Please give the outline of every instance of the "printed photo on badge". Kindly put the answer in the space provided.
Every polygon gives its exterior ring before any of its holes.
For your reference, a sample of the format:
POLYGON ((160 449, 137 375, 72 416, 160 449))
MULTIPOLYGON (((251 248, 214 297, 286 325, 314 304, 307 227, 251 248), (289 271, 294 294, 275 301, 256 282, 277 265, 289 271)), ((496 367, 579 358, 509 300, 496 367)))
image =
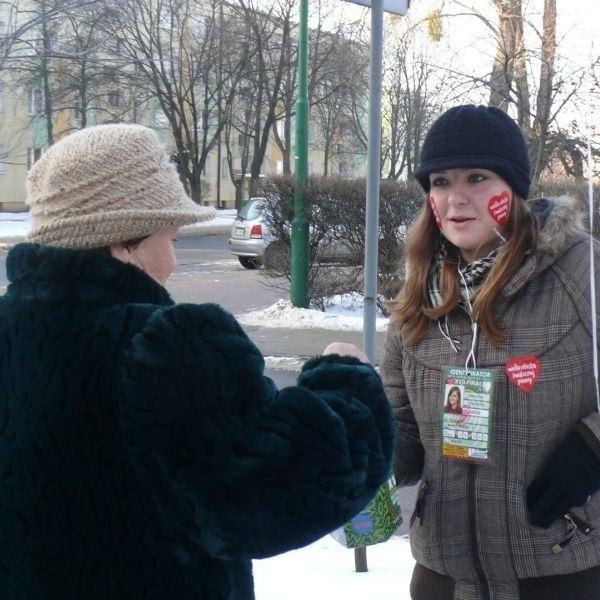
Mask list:
POLYGON ((446 385, 446 402, 444 406, 444 412, 448 413, 457 414, 462 414, 462 400, 464 393, 464 389, 462 386, 452 385, 446 385))

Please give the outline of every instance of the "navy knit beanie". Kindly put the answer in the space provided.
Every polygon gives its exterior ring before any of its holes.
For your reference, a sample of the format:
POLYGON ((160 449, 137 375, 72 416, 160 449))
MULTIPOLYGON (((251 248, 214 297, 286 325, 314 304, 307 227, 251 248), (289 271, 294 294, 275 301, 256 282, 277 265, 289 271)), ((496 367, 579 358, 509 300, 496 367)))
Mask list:
POLYGON ((527 199, 531 180, 528 147, 522 131, 512 118, 498 108, 484 106, 464 105, 451 108, 439 117, 432 125, 425 139, 420 156, 420 164, 415 173, 415 177, 426 192, 430 190, 429 173, 455 168, 483 168, 495 172, 507 182, 518 196, 527 199))

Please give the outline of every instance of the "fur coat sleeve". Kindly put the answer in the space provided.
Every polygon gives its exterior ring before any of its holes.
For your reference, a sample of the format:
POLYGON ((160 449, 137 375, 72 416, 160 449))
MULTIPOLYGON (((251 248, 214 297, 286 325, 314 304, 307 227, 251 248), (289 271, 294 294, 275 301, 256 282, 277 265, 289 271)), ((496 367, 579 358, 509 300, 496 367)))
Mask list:
POLYGON ((297 385, 279 390, 265 374, 263 357, 232 316, 216 305, 180 305, 157 310, 135 338, 126 354, 120 380, 120 423, 134 469, 165 510, 213 556, 236 559, 265 557, 308 544, 347 521, 363 508, 389 474, 394 438, 390 407, 375 369, 350 357, 323 356, 310 360, 304 366, 297 385))

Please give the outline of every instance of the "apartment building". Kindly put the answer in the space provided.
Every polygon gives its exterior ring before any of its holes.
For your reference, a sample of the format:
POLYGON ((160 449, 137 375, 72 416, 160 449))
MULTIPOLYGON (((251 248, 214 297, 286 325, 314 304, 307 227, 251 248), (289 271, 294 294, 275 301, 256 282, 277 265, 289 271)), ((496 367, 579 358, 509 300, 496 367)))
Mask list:
MULTIPOLYGON (((171 105, 165 91, 173 83, 190 96, 183 98, 181 110, 192 123, 198 136, 206 132, 206 150, 200 177, 201 196, 195 198, 204 204, 227 208, 235 207, 236 195, 247 199, 250 189, 250 169, 255 140, 262 134, 260 108, 256 103, 258 84, 247 77, 254 69, 254 63, 246 64, 237 75, 247 78, 246 93, 228 96, 230 78, 223 74, 218 107, 215 103, 215 85, 208 90, 218 71, 198 65, 199 75, 189 75, 193 70, 187 62, 202 49, 195 42, 215 32, 215 20, 219 18, 219 57, 234 49, 228 41, 243 37, 246 18, 232 19, 239 7, 232 3, 197 2, 198 18, 183 20, 174 8, 165 12, 165 3, 156 3, 158 40, 139 39, 140 49, 136 50, 127 36, 107 41, 102 19, 114 19, 116 30, 124 19, 117 1, 107 0, 95 31, 91 12, 78 21, 77 9, 67 15, 43 14, 47 4, 42 0, 19 0, 19 13, 12 2, 0 3, 0 41, 5 40, 0 62, 0 211, 21 211, 25 209, 25 183, 27 172, 48 146, 73 130, 109 122, 139 123, 154 128, 169 154, 177 156, 176 131, 162 107, 171 105), (218 136, 217 114, 229 120, 218 136), (170 40, 171 46, 156 51, 162 37, 170 40), (149 83, 162 75, 166 78, 153 90, 149 83), (182 33, 174 44, 172 32, 180 28, 182 33), (194 77, 194 82, 181 80, 186 77, 194 77), (224 20, 223 10, 231 12, 224 20), (151 52, 143 45, 153 46, 151 52), (29 28, 27 19, 34 22, 29 28)), ((325 131, 316 118, 310 121, 309 172, 348 177, 364 176, 367 151, 352 134, 352 128, 341 119, 337 131, 325 131)), ((277 107, 278 114, 290 113, 286 129, 278 117, 270 128, 259 177, 283 172, 286 162, 281 146, 293 157, 293 106, 283 106, 283 99, 277 107)), ((149 12, 154 6, 151 0, 144 5, 149 12)), ((279 40, 283 34, 276 28, 274 37, 279 40)), ((292 172, 295 164, 288 158, 292 172)))

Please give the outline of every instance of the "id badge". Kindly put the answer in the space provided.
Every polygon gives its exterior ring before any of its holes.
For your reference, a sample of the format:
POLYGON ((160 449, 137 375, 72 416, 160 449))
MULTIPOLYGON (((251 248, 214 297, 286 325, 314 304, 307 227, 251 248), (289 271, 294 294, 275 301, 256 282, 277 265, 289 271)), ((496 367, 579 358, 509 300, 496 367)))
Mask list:
POLYGON ((495 373, 483 369, 447 367, 442 372, 443 381, 442 390, 442 445, 442 457, 479 463, 491 463, 492 404, 495 373))

